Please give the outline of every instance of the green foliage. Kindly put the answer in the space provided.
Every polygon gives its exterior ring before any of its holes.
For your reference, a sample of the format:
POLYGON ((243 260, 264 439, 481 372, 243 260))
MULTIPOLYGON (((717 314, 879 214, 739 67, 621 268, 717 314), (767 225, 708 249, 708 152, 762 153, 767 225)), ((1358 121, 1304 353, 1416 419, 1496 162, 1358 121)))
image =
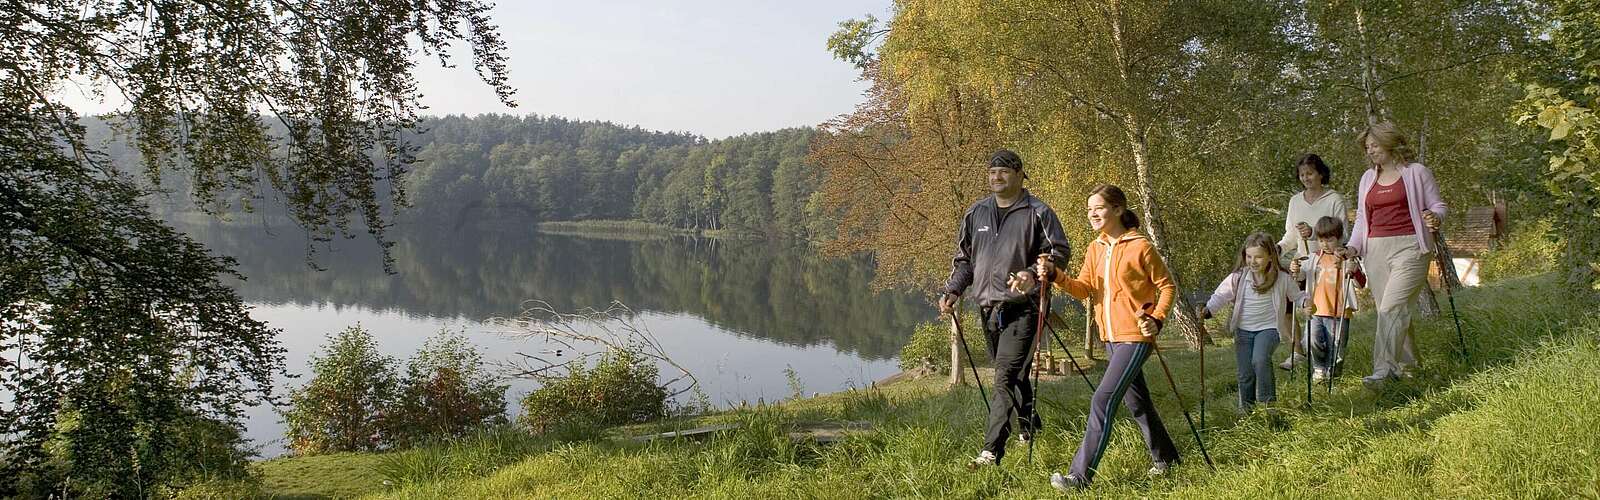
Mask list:
MULTIPOLYGON (((106 0, 86 3, 51 1, 29 6, 27 14, 0 19, 5 32, 18 35, 0 42, 0 53, 7 54, 7 77, 0 85, 7 109, 46 109, 57 117, 28 128, 37 141, 62 141, 80 151, 88 144, 51 89, 70 81, 91 82, 94 92, 107 92, 109 101, 127 100, 127 108, 112 115, 134 139, 142 168, 153 182, 166 170, 186 172, 196 204, 215 213, 253 204, 261 185, 277 190, 295 221, 316 235, 349 234, 355 220, 380 241, 396 207, 406 204, 405 188, 388 180, 402 178, 416 151, 404 137, 418 126, 421 92, 411 74, 418 52, 448 60, 457 41, 470 46, 473 67, 502 103, 514 106, 502 40, 487 14, 492 4, 479 0, 442 0, 425 4, 406 3, 324 2, 289 7, 266 3, 177 2, 150 9, 106 0)), ((85 172, 103 172, 103 165, 81 156, 76 163, 85 172)))
POLYGON ((1550 193, 1554 196, 1566 243, 1561 250, 1561 267, 1567 274, 1567 282, 1575 288, 1591 292, 1600 285, 1600 249, 1589 243, 1600 240, 1600 152, 1600 118, 1594 111, 1600 108, 1600 61, 1594 57, 1600 50, 1600 16, 1596 16, 1593 2, 1582 0, 1553 0, 1547 3, 1551 9, 1547 36, 1540 40, 1544 58, 1520 78, 1525 85, 1526 96, 1512 109, 1511 121, 1528 129, 1549 131, 1542 156, 1549 162, 1543 176, 1550 193))
POLYGON ((445 440, 462 436, 480 427, 505 423, 505 392, 508 386, 498 383, 496 377, 485 369, 480 351, 460 332, 445 330, 426 340, 416 355, 409 360, 407 370, 400 382, 398 397, 384 415, 390 443, 398 447, 407 447, 429 440, 445 440))
POLYGON ((175 500, 234 500, 244 498, 263 498, 267 496, 260 480, 252 479, 218 480, 212 480, 199 483, 183 488, 168 496, 175 500))
MULTIPOLYGON (((949 374, 950 364, 951 331, 949 321, 920 323, 916 326, 911 337, 902 348, 899 355, 899 369, 910 370, 927 365, 935 368, 938 373, 949 374)), ((989 358, 983 332, 973 316, 965 318, 962 332, 967 344, 967 349, 960 354, 964 360, 970 352, 977 366, 987 366, 989 358)), ((967 366, 963 365, 958 369, 967 370, 967 366)))
POLYGON ((235 424, 193 415, 178 418, 160 427, 165 434, 156 434, 154 425, 139 425, 126 440, 136 464, 132 472, 138 481, 129 481, 128 474, 104 469, 96 461, 85 467, 85 462, 111 459, 123 450, 104 447, 104 439, 96 439, 91 423, 84 419, 87 413, 73 408, 65 408, 57 424, 57 434, 44 445, 50 456, 44 465, 17 476, 13 494, 23 497, 45 497, 66 492, 87 497, 106 497, 129 496, 131 492, 155 492, 153 496, 169 496, 172 492, 210 483, 251 484, 257 481, 248 468, 251 456, 240 428, 235 424))
POLYGON ((290 394, 291 407, 283 412, 289 449, 298 454, 306 455, 350 451, 368 451, 380 449, 388 444, 388 412, 396 397, 397 377, 393 359, 378 352, 377 345, 369 332, 357 325, 329 336, 319 355, 311 357, 312 379, 290 394))
MULTIPOLYGON (((722 230, 751 235, 792 239, 816 238, 808 226, 816 214, 808 202, 819 181, 818 172, 805 160, 813 129, 793 128, 710 141, 688 134, 650 131, 603 122, 567 120, 559 117, 487 115, 474 117, 450 116, 428 118, 420 125, 428 130, 409 139, 417 145, 416 160, 403 178, 410 208, 402 215, 404 222, 455 228, 472 224, 525 226, 529 223, 604 220, 639 220, 683 230, 722 230)), ((111 142, 117 167, 125 171, 137 171, 139 158, 134 150, 102 122, 92 119, 89 140, 111 142)), ((168 189, 182 193, 194 190, 191 179, 165 174, 160 180, 168 189)), ((161 207, 176 218, 189 215, 188 199, 177 195, 161 207)), ((268 206, 255 208, 262 217, 294 218, 290 207, 268 206)), ((380 208, 391 211, 392 203, 386 202, 380 208)))
POLYGON ((831 34, 827 41, 827 47, 836 59, 848 62, 854 65, 859 69, 865 69, 873 62, 873 54, 868 48, 872 41, 886 33, 887 29, 877 29, 878 19, 874 16, 869 14, 862 19, 849 19, 838 23, 838 30, 831 34))
POLYGON ((1563 247, 1559 233, 1554 232, 1553 222, 1549 219, 1541 219, 1527 222, 1516 228, 1493 250, 1484 257, 1480 265, 1479 275, 1487 284, 1511 278, 1541 274, 1555 269, 1559 251, 1563 247))
POLYGON ((531 392, 522 399, 522 412, 517 421, 537 434, 596 428, 651 421, 667 416, 667 391, 657 383, 658 367, 637 355, 625 350, 606 352, 592 368, 574 364, 565 374, 544 376, 539 379, 543 386, 531 392))
POLYGON ((414 151, 400 137, 416 125, 419 93, 410 72, 417 51, 447 58, 455 41, 469 44, 477 72, 503 102, 511 104, 502 41, 487 16, 489 4, 476 0, 446 0, 426 3, 317 2, 288 5, 256 2, 170 2, 159 5, 107 1, 13 4, 0 19, 4 75, 0 80, 0 318, 1 384, 10 399, 0 422, 0 496, 15 496, 23 483, 55 497, 150 497, 194 467, 188 460, 217 454, 181 448, 187 418, 235 424, 243 407, 267 400, 284 361, 273 330, 249 318, 245 306, 220 279, 234 276, 231 260, 215 257, 155 219, 141 197, 149 193, 123 172, 142 169, 151 185, 176 172, 189 177, 185 192, 200 209, 216 213, 255 202, 259 186, 272 186, 298 223, 319 238, 346 232, 358 219, 380 241, 389 221, 381 197, 405 203, 404 190, 388 181, 403 175, 414 151), (132 139, 138 167, 118 172, 54 91, 71 82, 88 82, 89 92, 129 104, 111 117, 132 139))
POLYGON ((56 117, 10 99, 8 79, 0 82, 0 319, 0 385, 7 398, 0 429, 0 497, 44 492, 68 496, 135 496, 186 480, 198 462, 212 462, 220 452, 211 447, 238 444, 213 432, 202 447, 191 440, 203 420, 230 429, 242 416, 242 407, 261 403, 271 394, 275 376, 282 372, 283 354, 274 330, 251 318, 237 294, 218 280, 235 276, 231 260, 211 256, 203 247, 153 218, 131 181, 102 171, 90 171, 58 149, 55 141, 32 133, 56 117))

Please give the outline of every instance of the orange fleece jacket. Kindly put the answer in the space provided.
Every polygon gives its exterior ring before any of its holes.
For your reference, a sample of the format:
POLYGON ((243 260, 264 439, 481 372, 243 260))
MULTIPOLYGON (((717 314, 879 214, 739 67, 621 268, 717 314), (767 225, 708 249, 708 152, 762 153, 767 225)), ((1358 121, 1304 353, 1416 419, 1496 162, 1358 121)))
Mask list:
POLYGON ((1058 272, 1054 283, 1078 299, 1090 299, 1095 320, 1099 327, 1101 339, 1110 342, 1151 342, 1154 338, 1142 336, 1137 322, 1138 312, 1148 306, 1150 315, 1164 322, 1173 301, 1176 288, 1164 262, 1147 237, 1136 230, 1131 229, 1119 238, 1113 239, 1103 233, 1088 246, 1078 278, 1073 278, 1062 272, 1058 272))

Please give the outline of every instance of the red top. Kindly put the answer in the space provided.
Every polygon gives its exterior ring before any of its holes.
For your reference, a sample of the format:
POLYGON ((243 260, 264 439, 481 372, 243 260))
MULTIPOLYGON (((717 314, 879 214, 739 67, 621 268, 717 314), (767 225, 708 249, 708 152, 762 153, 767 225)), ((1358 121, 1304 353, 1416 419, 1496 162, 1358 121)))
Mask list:
POLYGON ((1403 177, 1390 185, 1374 184, 1365 197, 1368 214, 1368 237, 1382 237, 1408 235, 1414 235, 1415 231, 1410 215, 1403 177))

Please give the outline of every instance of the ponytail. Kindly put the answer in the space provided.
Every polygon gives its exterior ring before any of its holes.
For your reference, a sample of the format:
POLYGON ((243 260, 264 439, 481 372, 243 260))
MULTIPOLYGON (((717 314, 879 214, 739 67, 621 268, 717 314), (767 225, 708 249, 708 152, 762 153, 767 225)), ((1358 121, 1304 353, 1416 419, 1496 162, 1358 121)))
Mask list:
POLYGON ((1127 228, 1132 229, 1137 229, 1140 225, 1140 220, 1138 216, 1124 206, 1120 219, 1122 224, 1127 228))

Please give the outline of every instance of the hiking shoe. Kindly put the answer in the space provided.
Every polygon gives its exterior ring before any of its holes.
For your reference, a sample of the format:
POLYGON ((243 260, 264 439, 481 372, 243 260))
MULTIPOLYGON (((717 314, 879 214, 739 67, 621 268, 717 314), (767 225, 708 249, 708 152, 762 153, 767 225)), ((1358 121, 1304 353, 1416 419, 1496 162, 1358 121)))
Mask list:
POLYGON ((1069 474, 1064 476, 1059 473, 1052 473, 1050 480, 1051 485, 1056 489, 1063 492, 1073 492, 1083 490, 1088 486, 1087 481, 1072 474, 1069 474))
POLYGON ((1169 462, 1155 461, 1152 467, 1147 471, 1148 476, 1155 477, 1165 476, 1171 467, 1177 464, 1177 461, 1169 462))
POLYGON ((1277 366, 1284 370, 1292 370, 1297 365, 1303 364, 1308 360, 1305 356, 1299 353, 1294 353, 1277 366))
POLYGON ((1363 378, 1362 383, 1364 387, 1370 390, 1375 391, 1381 390, 1389 377, 1387 374, 1375 374, 1363 378))
POLYGON ((967 467, 970 469, 978 469, 984 467, 996 465, 998 463, 998 459, 995 454, 988 450, 984 450, 974 459, 967 463, 967 467))
POLYGON ((1024 420, 1019 418, 1018 425, 1019 430, 1018 435, 1018 443, 1026 444, 1032 440, 1033 434, 1043 427, 1042 418, 1035 412, 1031 419, 1024 420))

